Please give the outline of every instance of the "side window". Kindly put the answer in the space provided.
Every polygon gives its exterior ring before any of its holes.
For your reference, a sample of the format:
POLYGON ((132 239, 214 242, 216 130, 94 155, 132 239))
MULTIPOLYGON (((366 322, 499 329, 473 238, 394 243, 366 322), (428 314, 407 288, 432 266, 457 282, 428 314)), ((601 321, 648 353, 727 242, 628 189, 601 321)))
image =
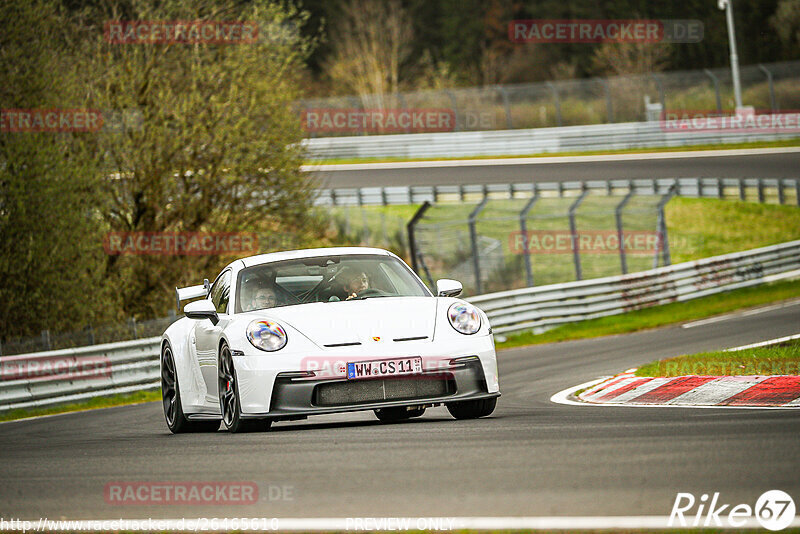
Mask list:
POLYGON ((228 270, 221 274, 210 291, 210 297, 218 313, 226 313, 230 295, 231 270, 228 270))

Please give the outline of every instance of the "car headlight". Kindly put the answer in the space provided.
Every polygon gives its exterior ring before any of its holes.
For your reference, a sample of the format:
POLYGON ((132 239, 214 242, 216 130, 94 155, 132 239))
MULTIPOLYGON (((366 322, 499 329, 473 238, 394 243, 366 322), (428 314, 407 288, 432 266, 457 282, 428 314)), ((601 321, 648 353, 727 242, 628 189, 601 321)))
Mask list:
POLYGON ((448 318, 454 329, 463 334, 469 335, 475 333, 480 329, 481 323, 480 315, 477 309, 473 306, 469 304, 460 302, 456 302, 449 307, 448 312, 448 318))
POLYGON ((285 346, 287 342, 287 334, 283 327, 274 321, 266 320, 254 320, 248 326, 246 332, 247 337, 251 344, 257 348, 262 350, 271 352, 279 350, 285 346))

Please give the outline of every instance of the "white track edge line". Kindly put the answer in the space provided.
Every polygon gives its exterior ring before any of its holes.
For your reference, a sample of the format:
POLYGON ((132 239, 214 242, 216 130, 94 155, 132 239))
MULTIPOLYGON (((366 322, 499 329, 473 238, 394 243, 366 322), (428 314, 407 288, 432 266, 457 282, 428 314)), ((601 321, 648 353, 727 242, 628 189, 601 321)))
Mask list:
POLYGON ((779 338, 737 347, 725 349, 724 353, 725 352, 734 352, 752 348, 755 348, 773 345, 797 339, 800 339, 800 334, 796 334, 794 335, 786 336, 779 338))
POLYGON ((800 147, 774 147, 761 149, 735 149, 680 151, 650 152, 641 153, 558 156, 517 157, 511 156, 482 159, 470 159, 410 161, 334 164, 309 163, 301 165, 301 172, 322 172, 364 170, 385 170, 392 169, 482 166, 531 165, 542 164, 610 162, 661 159, 673 159, 707 157, 746 156, 779 154, 800 152, 800 147))
POLYGON ((734 318, 739 318, 784 308, 800 304, 800 299, 793 299, 781 303, 735 312, 681 324, 681 328, 691 328, 708 324, 712 324, 718 322, 734 318))
MULTIPOLYGON (((763 528, 755 517, 742 518, 744 524, 740 527, 734 527, 721 520, 721 526, 705 527, 669 525, 670 516, 550 516, 460 517, 456 516, 444 517, 425 516, 417 517, 354 517, 286 518, 269 518, 270 524, 274 519, 276 528, 256 528, 252 531, 354 531, 413 530, 433 524, 447 525, 449 530, 509 530, 532 529, 555 530, 572 529, 601 530, 616 529, 677 529, 700 528, 728 529, 739 528, 763 528), (401 521, 410 523, 408 530, 399 528, 401 521)), ((160 519, 114 519, 108 520, 98 519, 84 520, 64 519, 47 521, 50 523, 82 523, 85 527, 112 521, 150 523, 166 526, 167 530, 194 531, 201 522, 208 525, 210 521, 206 518, 160 519)), ((794 517, 789 527, 800 527, 800 517, 794 517)), ((251 518, 260 526, 266 518, 251 518)), ((27 520, 34 528, 40 520, 27 520)), ((102 529, 85 528, 80 530, 97 531, 102 529)), ((220 524, 225 518, 215 518, 220 524)))

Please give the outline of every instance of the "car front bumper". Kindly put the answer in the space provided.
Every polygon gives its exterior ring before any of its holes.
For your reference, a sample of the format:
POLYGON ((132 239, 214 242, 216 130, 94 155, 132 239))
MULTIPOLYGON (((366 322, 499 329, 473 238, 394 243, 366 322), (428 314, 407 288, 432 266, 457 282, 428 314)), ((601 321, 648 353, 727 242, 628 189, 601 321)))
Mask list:
POLYGON ((374 378, 356 380, 303 378, 277 375, 272 392, 271 408, 268 412, 241 414, 245 418, 260 418, 289 419, 311 415, 324 414, 403 406, 432 405, 500 396, 499 392, 489 393, 480 359, 474 358, 460 362, 445 370, 396 377, 374 378))

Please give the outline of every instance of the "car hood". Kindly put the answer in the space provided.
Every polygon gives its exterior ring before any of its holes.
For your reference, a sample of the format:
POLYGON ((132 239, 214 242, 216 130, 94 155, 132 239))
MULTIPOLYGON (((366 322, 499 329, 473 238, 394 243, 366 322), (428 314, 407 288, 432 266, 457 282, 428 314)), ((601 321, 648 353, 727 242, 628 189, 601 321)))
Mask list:
POLYGON ((379 337, 383 340, 388 340, 425 337, 429 340, 433 338, 436 318, 437 297, 380 297, 358 300, 307 304, 283 307, 262 311, 264 315, 279 321, 300 332, 321 347, 346 344, 371 342, 373 337, 379 337))

